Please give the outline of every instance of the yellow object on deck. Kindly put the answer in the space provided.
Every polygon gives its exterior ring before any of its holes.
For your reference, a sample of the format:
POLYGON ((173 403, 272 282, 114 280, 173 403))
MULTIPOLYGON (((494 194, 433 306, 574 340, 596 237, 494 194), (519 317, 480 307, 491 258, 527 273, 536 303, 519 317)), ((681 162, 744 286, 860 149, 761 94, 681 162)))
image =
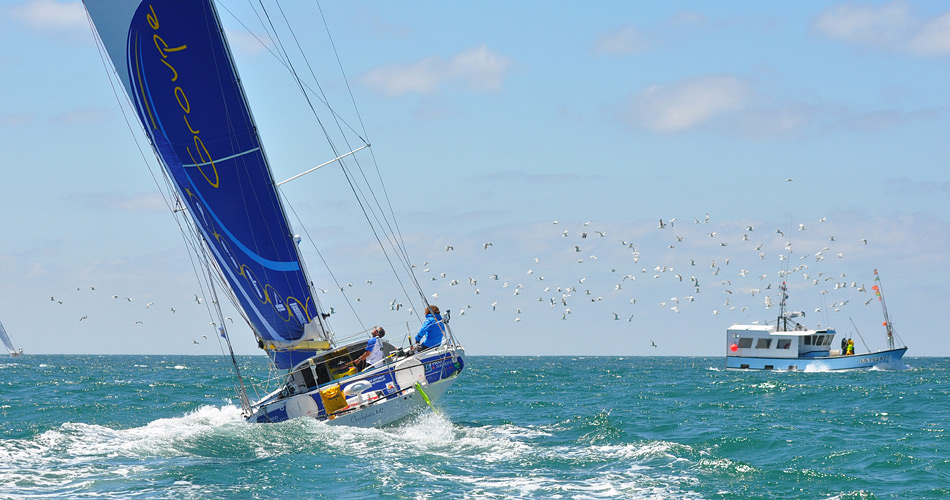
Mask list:
POLYGON ((334 385, 320 389, 320 392, 327 415, 329 415, 347 406, 347 403, 345 397, 340 389, 339 383, 334 385))
POLYGON ((334 380, 342 378, 348 376, 353 375, 357 373, 356 367, 350 367, 344 370, 342 369, 337 369, 332 371, 333 376, 334 380))

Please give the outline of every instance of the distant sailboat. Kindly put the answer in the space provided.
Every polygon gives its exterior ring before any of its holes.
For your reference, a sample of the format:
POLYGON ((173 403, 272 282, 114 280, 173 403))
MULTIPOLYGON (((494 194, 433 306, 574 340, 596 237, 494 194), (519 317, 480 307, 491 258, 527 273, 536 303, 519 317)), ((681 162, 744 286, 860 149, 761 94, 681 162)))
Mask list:
MULTIPOLYGON (((445 340, 424 350, 397 348, 380 337, 369 343, 365 336, 338 343, 328 321, 330 314, 318 301, 298 246, 301 238, 292 230, 284 200, 275 181, 214 3, 210 0, 168 1, 135 1, 87 0, 83 1, 102 45, 164 171, 172 213, 182 217, 184 232, 205 272, 216 326, 231 355, 244 415, 251 422, 277 422, 300 416, 355 426, 382 426, 426 408, 450 387, 464 366, 464 352, 448 325, 449 315, 433 319, 445 340), (262 385, 264 396, 252 403, 234 355, 218 299, 220 293, 241 311, 260 348, 266 352, 279 375, 263 384, 277 382, 277 388, 262 385), (371 345, 382 355, 361 373, 351 367, 371 345)), ((391 239, 380 245, 390 262, 400 264, 412 283, 402 290, 415 289, 422 303, 428 306, 401 241, 388 222, 366 216, 379 241, 381 232, 391 239)), ((320 166, 335 164, 345 167, 343 159, 369 146, 368 142, 346 154, 337 153, 337 145, 326 135, 336 157, 320 166)), ((353 191, 364 208, 367 195, 353 191)), ((296 81, 307 100, 307 85, 296 81)), ((333 120, 342 120, 332 108, 333 120)))
POLYGON ((0 340, 11 356, 15 357, 22 355, 22 349, 16 349, 13 344, 11 339, 2 324, 0 322, 0 340))

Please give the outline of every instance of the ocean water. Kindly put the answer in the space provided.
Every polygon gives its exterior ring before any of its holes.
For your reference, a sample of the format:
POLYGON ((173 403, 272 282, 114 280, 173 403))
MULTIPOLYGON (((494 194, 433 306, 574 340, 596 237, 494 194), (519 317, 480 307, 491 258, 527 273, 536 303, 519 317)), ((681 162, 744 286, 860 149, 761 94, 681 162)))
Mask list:
MULTIPOLYGON (((726 372, 719 357, 469 357, 466 370, 434 410, 384 430, 335 427, 303 419, 278 424, 252 425, 241 420, 225 358, 178 356, 86 356, 30 355, 0 362, 0 498, 231 499, 431 499, 454 498, 597 499, 601 498, 666 499, 780 499, 950 498, 950 358, 908 358, 900 369, 853 372, 726 372)), ((241 357, 240 362, 251 376, 268 374, 264 357, 241 357)))

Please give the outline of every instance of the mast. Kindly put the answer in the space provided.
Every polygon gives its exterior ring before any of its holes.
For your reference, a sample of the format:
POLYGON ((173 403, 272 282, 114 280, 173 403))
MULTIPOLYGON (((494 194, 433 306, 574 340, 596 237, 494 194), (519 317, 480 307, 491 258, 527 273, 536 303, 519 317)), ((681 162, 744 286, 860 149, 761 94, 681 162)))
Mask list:
POLYGON ((875 268, 873 272, 875 276, 874 281, 877 283, 871 287, 875 292, 882 307, 884 320, 883 325, 886 329, 886 336, 888 348, 893 349, 895 348, 893 327, 889 318, 884 297, 883 288, 877 269, 875 268))
POLYGON ((788 297, 786 291, 787 289, 785 281, 783 279, 780 289, 781 293, 779 314, 776 325, 776 331, 788 331, 788 317, 786 313, 786 300, 788 297))

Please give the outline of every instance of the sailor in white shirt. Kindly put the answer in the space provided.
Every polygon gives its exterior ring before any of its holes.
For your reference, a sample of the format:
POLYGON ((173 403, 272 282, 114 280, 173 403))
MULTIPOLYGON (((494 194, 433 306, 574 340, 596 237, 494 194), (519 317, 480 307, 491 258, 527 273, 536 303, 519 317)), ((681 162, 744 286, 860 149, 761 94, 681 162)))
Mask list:
POLYGON ((366 360, 366 367, 372 366, 382 361, 383 357, 382 341, 381 339, 385 334, 385 330, 381 327, 376 327, 371 332, 372 338, 368 340, 365 351, 362 355, 351 363, 355 367, 359 369, 363 361, 366 360))

